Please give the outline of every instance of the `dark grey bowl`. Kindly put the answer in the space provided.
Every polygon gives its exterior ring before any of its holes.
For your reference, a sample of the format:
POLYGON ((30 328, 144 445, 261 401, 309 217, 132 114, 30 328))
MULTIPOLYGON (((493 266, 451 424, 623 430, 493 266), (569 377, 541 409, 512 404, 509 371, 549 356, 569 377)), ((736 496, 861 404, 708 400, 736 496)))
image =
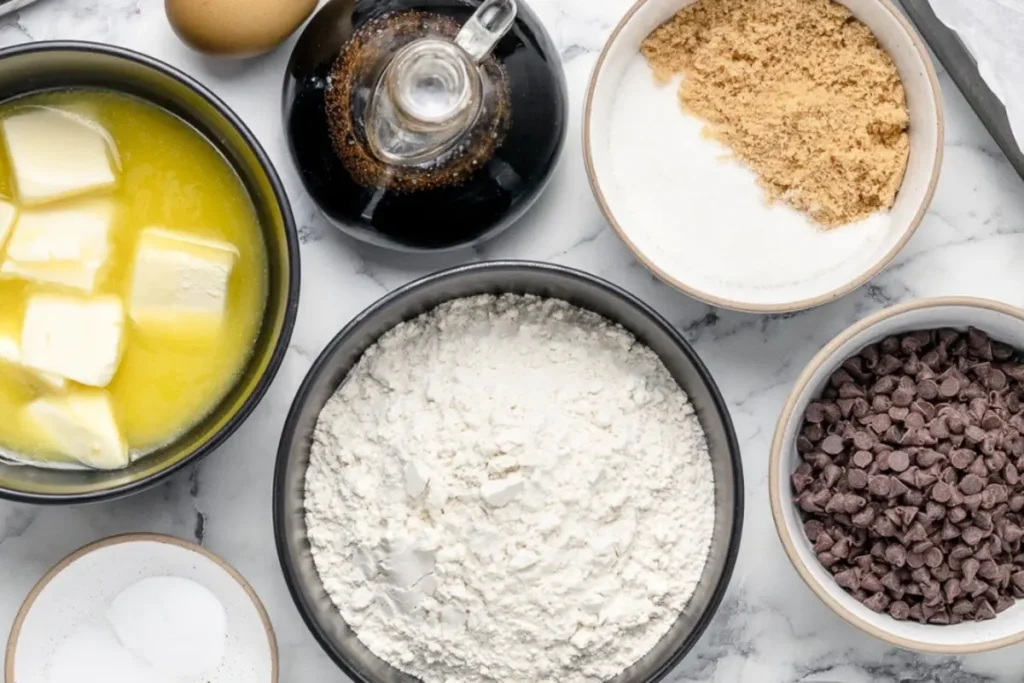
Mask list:
POLYGON ((609 683, 653 683, 662 679, 696 643, 716 610, 729 581, 738 552, 743 512, 743 480, 739 449, 731 420, 716 384, 687 341, 658 313, 629 293, 599 278, 568 268, 537 263, 505 261, 459 267, 423 278, 389 294, 359 315, 333 339, 311 368, 291 408, 280 443, 274 482, 274 524, 278 554, 289 590, 308 627, 326 652, 351 679, 359 683, 412 683, 417 680, 384 663, 360 643, 333 605, 318 576, 307 539, 304 512, 304 478, 308 463, 312 434, 320 412, 366 349, 389 329, 451 299, 487 293, 525 293, 558 298, 600 314, 620 324, 653 350, 688 394, 706 432, 716 485, 716 519, 710 555, 693 598, 668 634, 645 657, 609 683))

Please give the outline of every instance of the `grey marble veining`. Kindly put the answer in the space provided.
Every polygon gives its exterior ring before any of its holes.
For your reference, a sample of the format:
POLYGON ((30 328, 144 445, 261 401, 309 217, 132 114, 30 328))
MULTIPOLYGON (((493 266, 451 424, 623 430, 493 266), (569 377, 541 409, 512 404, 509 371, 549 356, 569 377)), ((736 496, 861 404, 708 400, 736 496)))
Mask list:
POLYGON ((575 266, 610 279, 651 303, 685 332, 716 377, 732 411, 743 451, 748 511, 739 561, 728 595, 700 644, 669 678, 674 683, 1022 683, 1024 646, 963 658, 924 657, 892 649, 845 624, 816 599, 793 571, 779 544, 768 512, 767 455, 777 416, 796 374, 830 337, 866 314, 915 297, 955 294, 985 296, 1024 306, 1024 186, 949 80, 942 74, 947 127, 944 169, 934 203, 919 231, 890 267, 873 282, 835 303, 807 312, 778 316, 756 316, 712 309, 661 284, 633 258, 601 217, 587 184, 580 149, 581 102, 598 50, 631 0, 531 0, 561 50, 570 87, 572 128, 564 156, 549 190, 524 220, 502 237, 479 248, 437 259, 398 257, 353 245, 325 224, 301 189, 282 136, 278 98, 288 47, 246 63, 222 63, 190 52, 177 41, 167 24, 160 0, 44 0, 0 20, 0 46, 45 39, 77 39, 107 42, 137 49, 168 61, 208 85, 242 116, 272 156, 289 192, 302 237, 303 292, 297 329, 280 374, 258 410, 227 444, 195 470, 183 473, 156 489, 126 500, 74 509, 37 508, 0 502, 0 622, 5 632, 31 585, 56 561, 83 544, 114 533, 148 530, 199 540, 234 564, 254 585, 270 612, 280 644, 283 683, 344 680, 306 631, 284 587, 274 550, 270 508, 271 482, 276 445, 290 400, 309 366, 328 340, 353 316, 389 290, 440 267, 492 258, 531 258, 575 266))

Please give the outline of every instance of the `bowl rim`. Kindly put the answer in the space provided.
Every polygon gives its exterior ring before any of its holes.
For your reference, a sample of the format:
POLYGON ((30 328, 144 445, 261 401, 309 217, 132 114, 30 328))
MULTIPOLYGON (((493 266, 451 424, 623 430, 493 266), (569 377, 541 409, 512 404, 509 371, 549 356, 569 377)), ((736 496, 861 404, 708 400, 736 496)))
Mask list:
POLYGON ((296 559, 289 553, 285 537, 285 527, 288 513, 285 509, 285 475, 300 415, 309 397, 310 390, 330 360, 369 317, 399 301, 412 292, 434 283, 481 271, 510 269, 564 276, 586 283, 626 302, 648 317, 669 336, 686 357, 708 389, 716 412, 721 420, 726 437, 729 459, 734 475, 733 493, 735 501, 732 526, 728 535, 724 566, 718 577, 706 608, 696 621, 692 630, 661 667, 653 671, 642 683, 655 683, 667 676, 694 647, 716 614, 733 575, 740 547, 745 506, 745 487, 741 452, 730 412, 717 384, 692 346, 678 330, 653 308, 628 291, 600 277, 567 266, 528 260, 495 260, 456 266, 416 279, 386 294, 357 315, 331 340, 313 363, 296 394, 283 428, 273 479, 273 522, 276 548, 283 575, 291 597, 308 629, 330 659, 355 683, 377 683, 360 674, 343 658, 315 617, 295 569, 296 559))
POLYGON ((780 470, 785 446, 783 442, 786 426, 792 420, 796 404, 805 393, 812 377, 822 366, 834 357, 839 348, 858 335, 882 322, 912 311, 941 307, 955 306, 983 309, 1008 315, 1024 322, 1024 309, 990 299, 972 297, 950 296, 919 299, 895 305, 872 314, 843 330, 824 346, 807 365, 796 381, 781 412, 772 441, 769 462, 769 497, 774 524, 787 556, 803 581, 824 604, 848 623, 867 634, 901 648, 928 654, 956 655, 973 654, 994 650, 1024 641, 1024 628, 1013 634, 969 645, 939 645, 904 637, 879 628, 862 619, 844 607, 823 584, 814 578, 797 552, 792 533, 783 515, 785 505, 782 487, 788 484, 788 476, 782 477, 780 470))
MULTIPOLYGON (((936 113, 936 149, 930 177, 922 202, 898 241, 890 250, 858 276, 847 283, 817 296, 780 304, 756 304, 722 297, 705 292, 687 284, 660 268, 642 253, 613 214, 601 187, 592 153, 593 145, 591 131, 597 85, 611 49, 627 25, 649 0, 637 0, 616 26, 604 45, 592 73, 586 92, 582 125, 584 164, 592 192, 605 218, 635 257, 658 278, 693 298, 718 307, 748 313, 786 313, 810 309, 841 298, 873 279, 895 258, 917 230, 931 203, 938 183, 944 152, 945 118, 939 81, 934 64, 921 37, 903 14, 896 8, 891 0, 873 0, 889 13, 895 22, 902 28, 907 39, 914 47, 930 83, 933 96, 932 108, 936 113)), ((679 0, 681 8, 687 4, 688 0, 679 0)))
POLYGON ((283 184, 269 156, 247 125, 228 105, 198 80, 162 60, 127 48, 89 41, 52 40, 20 44, 0 49, 0 62, 8 58, 36 53, 59 52, 98 53, 138 64, 177 81, 195 93, 217 111, 237 131, 256 158, 267 178, 281 211, 288 256, 288 277, 284 283, 286 300, 281 332, 265 369, 249 396, 218 432, 187 456, 154 473, 131 482, 91 492, 63 494, 28 492, 0 485, 0 498, 20 502, 44 505, 65 505, 104 501, 144 491, 190 464, 198 463, 225 442, 246 420, 262 400, 281 366, 289 346, 297 315, 301 281, 301 263, 298 232, 292 208, 283 184))
POLYGON ((91 542, 67 555, 47 571, 34 585, 20 606, 13 622, 5 650, 4 671, 4 683, 15 683, 15 666, 18 643, 24 623, 39 596, 53 580, 71 564, 87 555, 111 546, 137 542, 153 542, 176 546, 203 556, 216 564, 238 583, 251 601, 258 613, 267 637, 271 660, 271 683, 277 683, 279 676, 279 650, 275 633, 266 608, 250 583, 228 562, 200 545, 177 537, 163 534, 141 532, 116 535, 91 542))

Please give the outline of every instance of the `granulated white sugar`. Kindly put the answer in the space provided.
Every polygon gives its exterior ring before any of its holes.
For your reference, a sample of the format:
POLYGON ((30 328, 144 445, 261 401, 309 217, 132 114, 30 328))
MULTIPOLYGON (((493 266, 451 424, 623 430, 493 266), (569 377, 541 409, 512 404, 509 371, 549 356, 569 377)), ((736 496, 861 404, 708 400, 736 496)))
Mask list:
POLYGON ((730 156, 729 148, 701 134, 706 122, 683 111, 678 99, 678 80, 659 86, 643 56, 637 54, 625 72, 610 115, 609 156, 614 176, 604 189, 615 213, 624 215, 632 241, 662 269, 688 283, 705 282, 704 290, 715 288, 715 282, 738 287, 767 289, 801 283, 843 267, 855 276, 870 265, 890 226, 889 214, 882 211, 862 221, 824 231, 805 214, 783 203, 768 204, 753 172, 730 156))

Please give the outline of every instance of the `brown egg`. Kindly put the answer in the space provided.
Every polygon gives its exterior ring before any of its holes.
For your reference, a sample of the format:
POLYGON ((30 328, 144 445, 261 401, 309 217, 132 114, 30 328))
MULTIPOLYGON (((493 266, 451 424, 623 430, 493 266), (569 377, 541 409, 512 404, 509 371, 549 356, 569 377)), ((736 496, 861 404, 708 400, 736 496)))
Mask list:
POLYGON ((269 51, 285 40, 315 9, 318 0, 165 0, 165 10, 172 28, 183 41, 194 49, 208 54, 241 57, 255 55, 269 51))

